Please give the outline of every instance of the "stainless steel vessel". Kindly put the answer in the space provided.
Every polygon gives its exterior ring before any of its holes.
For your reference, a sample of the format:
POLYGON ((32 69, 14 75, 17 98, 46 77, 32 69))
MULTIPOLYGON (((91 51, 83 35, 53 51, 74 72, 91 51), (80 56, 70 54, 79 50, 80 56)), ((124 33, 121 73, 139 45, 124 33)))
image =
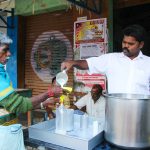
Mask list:
POLYGON ((107 94, 109 95, 105 95, 106 99, 106 118, 105 135, 105 139, 109 142, 118 146, 127 148, 131 149, 136 148, 146 148, 150 147, 150 95, 146 95, 126 94, 107 94))

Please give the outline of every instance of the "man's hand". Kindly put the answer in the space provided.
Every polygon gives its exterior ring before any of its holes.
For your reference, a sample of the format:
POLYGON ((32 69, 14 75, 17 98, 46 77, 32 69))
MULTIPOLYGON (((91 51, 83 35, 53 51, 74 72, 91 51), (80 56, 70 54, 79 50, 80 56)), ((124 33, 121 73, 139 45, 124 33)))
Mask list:
POLYGON ((88 69, 88 65, 86 60, 70 60, 62 62, 61 66, 61 70, 65 70, 63 69, 69 70, 73 67, 76 67, 78 69, 84 70, 88 69))
POLYGON ((72 60, 67 60, 69 61, 65 61, 61 63, 61 70, 65 70, 63 69, 69 70, 73 67, 74 63, 74 61, 72 60))

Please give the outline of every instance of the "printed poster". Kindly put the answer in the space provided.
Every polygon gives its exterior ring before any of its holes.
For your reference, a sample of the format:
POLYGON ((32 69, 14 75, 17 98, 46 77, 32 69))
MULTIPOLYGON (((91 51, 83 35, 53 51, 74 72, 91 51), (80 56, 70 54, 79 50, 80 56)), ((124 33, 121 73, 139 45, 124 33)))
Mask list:
POLYGON ((75 22, 74 27, 74 41, 75 43, 73 44, 89 43, 98 43, 96 42, 101 43, 99 42, 107 43, 106 28, 106 18, 102 18, 104 19, 96 19, 83 21, 79 22, 75 22))
MULTIPOLYGON (((108 50, 108 41, 106 31, 107 28, 106 23, 106 18, 100 18, 102 19, 97 19, 82 21, 78 21, 74 23, 74 59, 79 60, 79 59, 82 60, 92 57, 97 57, 101 55, 106 53, 108 50)), ((106 78, 104 75, 100 74, 91 74, 93 75, 88 74, 88 71, 83 70, 79 70, 75 68, 74 71, 74 87, 75 91, 80 92, 86 92, 90 91, 93 84, 101 84, 104 90, 106 90, 106 78)))

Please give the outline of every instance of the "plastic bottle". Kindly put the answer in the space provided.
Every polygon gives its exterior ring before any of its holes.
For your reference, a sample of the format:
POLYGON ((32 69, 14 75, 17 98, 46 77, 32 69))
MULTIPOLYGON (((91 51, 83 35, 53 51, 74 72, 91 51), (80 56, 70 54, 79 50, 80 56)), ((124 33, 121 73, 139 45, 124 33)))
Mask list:
POLYGON ((89 115, 85 114, 81 116, 81 128, 82 130, 86 130, 88 127, 88 116, 89 115))
POLYGON ((93 121, 92 128, 93 126, 93 135, 94 137, 97 133, 98 135, 99 129, 99 125, 98 121, 93 121))
POLYGON ((74 128, 74 110, 72 109, 66 109, 65 116, 65 130, 68 131, 72 131, 74 128))
POLYGON ((64 106, 63 103, 63 99, 64 98, 60 97, 60 105, 57 109, 56 107, 56 133, 65 134, 66 133, 65 126, 65 111, 66 111, 64 106))

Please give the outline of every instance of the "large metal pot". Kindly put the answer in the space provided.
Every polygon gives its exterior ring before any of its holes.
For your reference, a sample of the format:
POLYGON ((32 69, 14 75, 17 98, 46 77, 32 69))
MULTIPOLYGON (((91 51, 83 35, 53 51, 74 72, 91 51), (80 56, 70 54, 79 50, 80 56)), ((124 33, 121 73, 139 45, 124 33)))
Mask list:
POLYGON ((128 149, 139 148, 146 148, 150 147, 150 95, 146 95, 126 94, 107 94, 109 95, 105 95, 106 99, 106 118, 105 135, 105 139, 109 142, 120 147, 124 147, 128 149))

